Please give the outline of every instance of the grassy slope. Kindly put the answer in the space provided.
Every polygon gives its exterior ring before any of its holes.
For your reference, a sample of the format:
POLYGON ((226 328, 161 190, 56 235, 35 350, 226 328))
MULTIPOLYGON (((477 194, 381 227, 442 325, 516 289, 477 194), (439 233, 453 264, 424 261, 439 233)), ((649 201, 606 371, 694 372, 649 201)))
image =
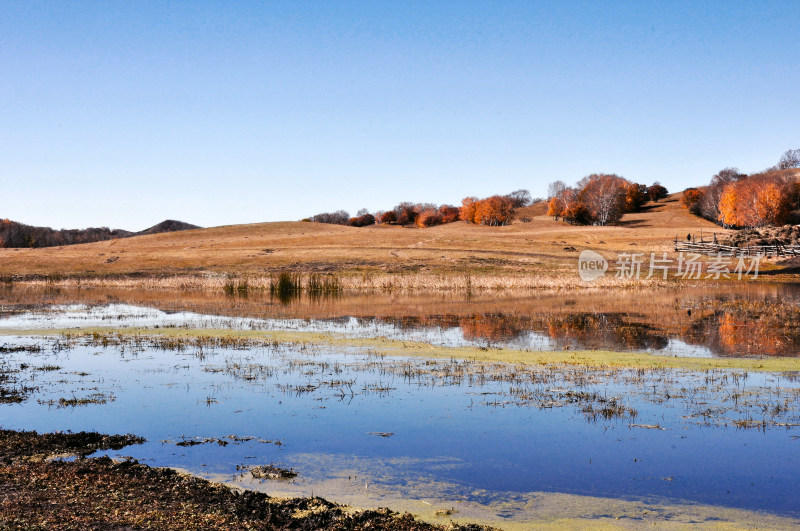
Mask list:
POLYGON ((260 274, 278 270, 360 272, 368 271, 458 273, 468 270, 475 273, 532 272, 556 275, 564 270, 574 274, 576 254, 565 247, 598 249, 611 258, 618 252, 651 252, 671 251, 674 236, 684 237, 688 232, 723 233, 722 228, 690 215, 678 205, 678 193, 665 201, 648 207, 645 212, 626 215, 617 227, 578 227, 555 221, 543 214, 542 204, 522 209, 518 215, 531 217, 531 223, 515 223, 506 227, 483 227, 458 223, 426 229, 380 226, 357 228, 310 223, 286 222, 237 225, 142 236, 126 239, 47 249, 0 249, 0 275, 42 275, 91 276, 133 274, 183 274, 203 271, 260 274))

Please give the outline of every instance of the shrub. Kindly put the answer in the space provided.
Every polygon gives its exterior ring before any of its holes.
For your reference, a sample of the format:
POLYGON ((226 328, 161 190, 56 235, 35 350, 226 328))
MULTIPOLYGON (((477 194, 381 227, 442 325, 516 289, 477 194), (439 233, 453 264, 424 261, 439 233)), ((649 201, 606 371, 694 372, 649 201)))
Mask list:
POLYGON ((696 206, 700 204, 704 196, 704 191, 699 189, 693 188, 687 188, 683 193, 680 202, 683 207, 684 208, 688 209, 693 213, 697 214, 696 210, 697 210, 696 206))
POLYGON ((662 199, 665 199, 669 194, 668 190, 657 181, 655 183, 647 188, 647 195, 651 201, 656 202, 662 199))
POLYGON ((380 222, 385 224, 389 224, 396 223, 397 221, 397 216, 395 212, 393 211, 387 211, 382 214, 380 218, 380 222))
POLYGON ((376 224, 375 223, 375 218, 371 213, 366 213, 356 217, 349 219, 347 224, 354 227, 362 227, 376 224))
POLYGON ((433 226, 442 224, 442 216, 436 211, 431 210, 427 210, 417 215, 415 222, 417 226, 421 228, 425 228, 433 226))
POLYGON ((460 208, 450 205, 441 205, 438 211, 442 218, 442 223, 449 223, 457 221, 460 219, 460 208))

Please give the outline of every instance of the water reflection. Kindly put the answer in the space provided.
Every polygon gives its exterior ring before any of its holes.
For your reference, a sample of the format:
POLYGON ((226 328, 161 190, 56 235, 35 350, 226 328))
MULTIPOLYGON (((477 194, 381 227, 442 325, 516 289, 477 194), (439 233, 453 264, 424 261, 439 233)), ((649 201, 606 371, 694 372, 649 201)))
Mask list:
POLYGON ((0 290, 0 322, 14 313, 42 304, 79 303, 94 305, 125 303, 173 312, 183 312, 261 320, 261 327, 269 326, 375 335, 432 342, 444 345, 473 344, 535 350, 590 349, 641 351, 671 355, 712 356, 798 356, 800 350, 800 287, 789 285, 746 285, 733 284, 720 288, 698 288, 637 292, 632 290, 563 295, 547 292, 517 295, 473 294, 470 298, 449 294, 406 294, 388 293, 354 294, 321 292, 310 295, 290 290, 272 293, 249 290, 246 297, 221 293, 114 290, 81 290, 39 291, 16 288, 0 290))
MULTIPOLYGON (((154 465, 174 466, 230 480, 255 466, 273 463, 296 469, 303 494, 320 493, 319 481, 357 477, 346 484, 347 493, 364 492, 364 482, 410 497, 508 503, 521 493, 551 491, 597 496, 684 500, 796 515, 799 463, 793 436, 800 422, 800 386, 795 375, 716 370, 697 372, 673 369, 641 369, 537 366, 383 357, 355 349, 347 351, 325 346, 282 344, 227 338, 186 338, 98 335, 83 338, 34 340, 8 336, 4 338, 7 385, 30 390, 17 402, 0 405, 5 426, 43 431, 92 429, 115 433, 133 432, 149 439, 145 444, 124 449, 124 453, 154 465), (731 463, 749 463, 736 471, 732 482, 731 463)), ((267 482, 261 488, 281 490, 283 485, 267 482)))

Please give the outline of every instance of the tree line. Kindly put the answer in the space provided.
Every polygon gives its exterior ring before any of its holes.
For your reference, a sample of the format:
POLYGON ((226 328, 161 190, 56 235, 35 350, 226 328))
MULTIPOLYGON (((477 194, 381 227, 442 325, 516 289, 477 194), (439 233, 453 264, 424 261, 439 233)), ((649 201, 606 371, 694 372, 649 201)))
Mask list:
POLYGON ((110 229, 106 227, 92 227, 84 229, 64 229, 58 230, 47 227, 32 226, 6 219, 0 219, 0 248, 32 248, 61 246, 96 242, 147 234, 201 228, 195 225, 173 220, 167 220, 141 232, 135 232, 119 229, 110 229))
POLYGON ((480 225, 497 226, 510 224, 514 209, 524 207, 542 199, 532 199, 529 190, 521 189, 505 195, 495 195, 485 198, 467 197, 463 199, 461 207, 448 204, 402 202, 389 210, 371 213, 366 209, 362 209, 352 218, 347 211, 342 210, 317 214, 301 221, 327 223, 360 227, 377 224, 398 225, 413 225, 423 228, 455 222, 460 220, 480 225))
POLYGON ((714 175, 707 186, 684 190, 681 200, 682 206, 694 214, 729 228, 750 228, 771 225, 781 225, 789 222, 793 211, 800 209, 800 185, 797 178, 797 170, 800 166, 800 149, 786 151, 777 164, 761 172, 749 175, 742 173, 735 167, 725 168, 714 175))
POLYGON ((625 212, 637 212, 649 201, 657 201, 667 197, 670 192, 658 182, 648 186, 630 181, 615 174, 596 173, 585 177, 573 187, 569 187, 562 181, 555 181, 549 185, 548 215, 574 224, 585 225, 605 225, 618 221, 625 212))

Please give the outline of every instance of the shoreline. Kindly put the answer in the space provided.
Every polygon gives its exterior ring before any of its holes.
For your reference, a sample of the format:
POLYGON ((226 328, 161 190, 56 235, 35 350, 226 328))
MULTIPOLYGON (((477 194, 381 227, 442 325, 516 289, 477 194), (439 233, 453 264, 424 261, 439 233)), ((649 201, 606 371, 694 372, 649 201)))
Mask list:
MULTIPOLYGON (((435 531, 442 530, 489 531, 499 525, 507 531, 522 529, 564 529, 583 527, 614 529, 636 528, 647 525, 678 529, 690 525, 708 529, 751 528, 788 528, 800 524, 800 520, 787 516, 727 507, 665 501, 607 498, 561 493, 520 493, 514 497, 515 511, 505 501, 486 504, 452 502, 444 509, 446 503, 384 494, 377 505, 391 506, 395 509, 376 507, 375 499, 350 495, 337 495, 344 504, 316 496, 300 496, 282 486, 270 490, 284 494, 262 493, 251 483, 211 480, 181 469, 148 466, 130 459, 114 460, 108 457, 82 457, 101 449, 120 449, 142 441, 134 436, 107 436, 95 433, 51 434, 2 429, 0 433, 0 487, 4 495, 0 500, 0 523, 7 528, 62 529, 144 526, 161 529, 374 529, 435 531), (19 440, 25 440, 26 450, 19 452, 19 440), (504 515, 514 511, 514 521, 508 521, 504 515), (70 456, 79 456, 73 460, 62 460, 70 456)), ((323 490, 325 497, 335 493, 336 486, 323 490)))
MULTIPOLYGON (((159 498, 153 502, 175 503, 169 507, 195 506, 201 502, 212 506, 217 495, 225 507, 244 505, 241 513, 232 512, 234 518, 243 518, 255 511, 281 518, 276 527, 343 529, 468 529, 474 531, 494 526, 509 530, 538 528, 561 529, 580 527, 627 528, 655 525, 664 528, 682 528, 690 524, 708 528, 786 528, 800 525, 800 520, 784 515, 687 502, 606 498, 560 493, 522 493, 503 502, 481 504, 422 499, 386 491, 376 500, 343 490, 344 481, 310 484, 312 494, 291 491, 284 483, 263 495, 238 482, 208 481, 201 475, 175 473, 173 468, 156 468, 129 461, 114 462, 107 458, 92 458, 52 464, 41 459, 0 466, 0 489, 22 496, 45 488, 53 497, 46 511, 36 503, 7 496, 1 503, 0 523, 12 527, 59 529, 85 527, 86 521, 63 524, 45 519, 41 524, 4 519, 8 511, 48 519, 51 513, 72 519, 74 489, 93 481, 122 499, 124 506, 118 506, 116 498, 104 499, 95 505, 121 512, 127 519, 113 525, 149 525, 163 529, 204 528, 259 528, 260 523, 224 520, 225 513, 178 512, 178 520, 145 507, 147 498, 138 498, 135 490, 155 482, 184 496, 169 500, 159 498), (451 520, 462 527, 442 527, 442 522, 451 520), (199 489, 205 496, 199 503, 192 494, 199 489), (211 518, 205 521, 196 520, 199 516, 211 518), (7 504, 16 503, 14 512, 7 504), (36 477, 34 486, 27 480, 36 477)), ((238 330, 206 328, 83 327, 75 328, 2 330, 0 336, 20 335, 120 342, 149 337, 185 342, 189 346, 206 338, 258 343, 262 342, 296 345, 308 344, 354 350, 382 356, 427 358, 444 360, 459 359, 477 363, 523 364, 534 368, 558 365, 593 368, 670 369, 698 371, 739 370, 758 372, 800 371, 800 358, 687 358, 660 356, 643 353, 593 350, 535 351, 473 347, 437 347, 428 343, 317 332, 238 330)), ((93 522, 116 522, 106 513, 90 513, 93 522)))
POLYGON ((484 526, 434 525, 418 521, 408 513, 401 514, 387 509, 365 510, 360 511, 316 497, 280 499, 253 491, 240 490, 171 469, 152 467, 128 460, 114 461, 107 457, 84 458, 80 456, 100 449, 119 448, 143 441, 132 436, 106 436, 95 433, 53 434, 8 430, 0 431, 0 525, 10 529, 63 529, 147 527, 170 530, 195 529, 374 529, 436 531, 445 529, 474 531, 489 530, 484 526), (47 459, 54 454, 79 456, 73 461, 47 459), (27 442, 27 451, 19 452, 20 440, 27 442))
POLYGON ((472 292, 509 294, 520 293, 610 291, 715 288, 733 285, 797 284, 800 275, 767 269, 760 270, 758 276, 686 279, 676 277, 672 271, 667 279, 657 278, 617 278, 610 269, 606 275, 590 281, 582 281, 576 268, 562 271, 462 271, 443 270, 396 272, 385 272, 378 270, 325 270, 321 271, 284 269, 263 273, 237 274, 216 271, 186 272, 99 274, 80 273, 59 274, 0 275, 0 289, 110 289, 191 291, 195 292, 224 293, 234 296, 250 293, 268 294, 276 289, 280 275, 286 272, 298 281, 293 290, 294 294, 327 296, 397 292, 401 293, 428 292, 460 294, 472 292), (318 287, 314 283, 325 284, 318 287))

